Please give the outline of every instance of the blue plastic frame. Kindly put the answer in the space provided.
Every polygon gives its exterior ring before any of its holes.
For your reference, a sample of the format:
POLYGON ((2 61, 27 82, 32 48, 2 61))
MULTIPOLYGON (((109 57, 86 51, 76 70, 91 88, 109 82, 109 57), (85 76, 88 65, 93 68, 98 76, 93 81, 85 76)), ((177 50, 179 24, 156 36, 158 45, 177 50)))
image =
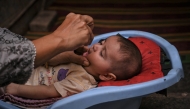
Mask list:
MULTIPOLYGON (((112 32, 96 36, 93 41, 91 45, 98 42, 100 39, 109 37, 109 36, 118 34, 118 33, 127 38, 130 37, 137 37, 142 36, 140 37, 145 37, 157 43, 165 52, 168 58, 171 60, 172 68, 167 75, 161 78, 146 82, 131 85, 121 86, 109 86, 94 88, 83 92, 60 100, 56 102, 47 108, 48 109, 84 109, 100 103, 115 101, 120 100, 124 100, 126 101, 133 100, 133 103, 129 102, 125 102, 125 107, 129 108, 138 109, 140 105, 141 101, 142 98, 147 95, 169 87, 174 84, 178 82, 183 76, 184 78, 184 74, 180 57, 178 52, 177 49, 166 40, 159 36, 148 32, 133 30, 123 30, 125 31, 120 31, 112 32)), ((11 109, 13 109, 12 105, 10 105, 4 102, 0 101, 0 108, 11 109)), ((13 108, 17 109, 17 107, 13 108)), ((101 109, 101 107, 98 108, 101 109)), ((123 109, 125 108, 120 108, 123 109)))

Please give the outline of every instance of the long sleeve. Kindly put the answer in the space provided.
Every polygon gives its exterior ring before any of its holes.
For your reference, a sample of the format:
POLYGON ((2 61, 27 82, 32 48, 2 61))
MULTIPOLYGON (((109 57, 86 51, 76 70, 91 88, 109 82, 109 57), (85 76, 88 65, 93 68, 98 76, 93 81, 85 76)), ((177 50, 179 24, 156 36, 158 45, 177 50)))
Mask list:
POLYGON ((35 47, 31 41, 26 38, 25 38, 20 35, 14 33, 4 28, 0 28, 0 87, 4 86, 12 82, 16 83, 21 84, 25 83, 29 78, 33 69, 34 69, 34 62, 36 54, 36 50, 35 47))

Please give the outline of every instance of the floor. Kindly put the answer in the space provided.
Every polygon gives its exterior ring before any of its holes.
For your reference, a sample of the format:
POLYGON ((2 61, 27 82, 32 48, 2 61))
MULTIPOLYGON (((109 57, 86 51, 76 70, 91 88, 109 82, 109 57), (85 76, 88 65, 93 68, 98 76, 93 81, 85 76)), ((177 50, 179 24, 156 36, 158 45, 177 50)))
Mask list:
POLYGON ((183 66, 184 70, 185 78, 181 79, 178 83, 168 88, 168 95, 167 97, 162 95, 156 94, 151 94, 144 98, 143 99, 141 104, 140 109, 190 109, 190 85, 189 87, 190 79, 190 64, 184 64, 183 66))

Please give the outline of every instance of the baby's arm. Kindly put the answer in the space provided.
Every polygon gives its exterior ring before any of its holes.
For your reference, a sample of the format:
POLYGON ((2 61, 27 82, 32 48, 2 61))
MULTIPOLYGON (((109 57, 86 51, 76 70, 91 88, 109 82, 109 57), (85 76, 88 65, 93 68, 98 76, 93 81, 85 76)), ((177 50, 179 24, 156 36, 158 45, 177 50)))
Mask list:
POLYGON ((10 94, 19 96, 28 98, 37 99, 42 99, 56 97, 61 97, 61 96, 57 91, 54 86, 54 85, 47 86, 43 85, 29 86, 31 85, 23 85, 12 83, 10 84, 6 87, 6 92, 10 94))

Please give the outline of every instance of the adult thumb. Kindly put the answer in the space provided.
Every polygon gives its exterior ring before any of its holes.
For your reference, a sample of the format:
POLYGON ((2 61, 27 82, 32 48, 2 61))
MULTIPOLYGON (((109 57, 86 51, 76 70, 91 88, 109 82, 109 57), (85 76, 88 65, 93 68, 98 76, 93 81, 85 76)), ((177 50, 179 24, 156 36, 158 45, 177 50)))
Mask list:
POLYGON ((77 64, 85 66, 89 66, 89 61, 83 56, 80 55, 76 55, 72 58, 72 62, 77 64))

